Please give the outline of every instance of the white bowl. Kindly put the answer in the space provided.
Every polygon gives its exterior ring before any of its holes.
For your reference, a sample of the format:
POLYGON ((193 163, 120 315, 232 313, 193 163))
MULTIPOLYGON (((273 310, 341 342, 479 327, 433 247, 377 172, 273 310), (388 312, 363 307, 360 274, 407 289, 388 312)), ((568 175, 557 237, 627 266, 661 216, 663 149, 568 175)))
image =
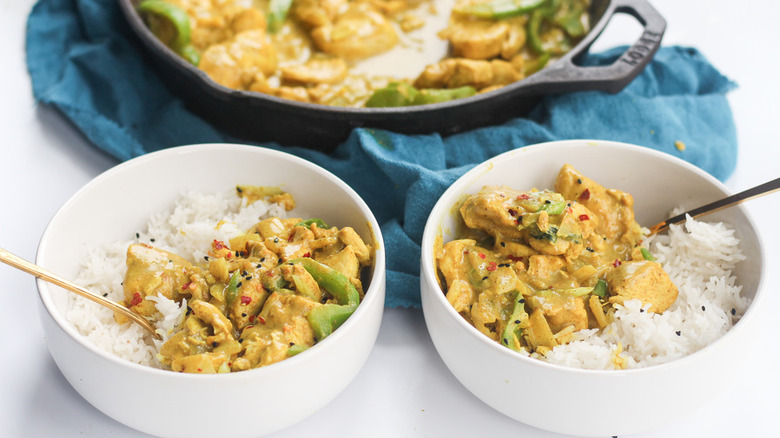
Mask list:
POLYGON ((105 414, 130 427, 154 435, 169 437, 259 436, 290 426, 320 409, 340 393, 354 378, 365 362, 375 342, 381 322, 385 292, 385 253, 379 224, 363 200, 346 184, 325 170, 309 162, 285 153, 253 146, 213 144, 178 147, 153 153, 122 163, 92 180, 61 207, 47 227, 40 242, 36 259, 38 264, 66 278, 75 278, 85 249, 124 240, 143 227, 152 213, 169 209, 178 195, 187 190, 210 192, 229 190, 239 184, 279 186, 294 195, 297 205, 334 226, 351 226, 377 249, 364 300, 350 318, 331 335, 307 351, 270 366, 236 373, 215 375, 194 375, 172 372, 134 364, 111 355, 99 349, 77 332, 62 314, 67 292, 38 279, 40 314, 48 347, 55 361, 70 384, 90 403, 105 414))
POLYGON ((642 147, 606 141, 572 140, 541 144, 513 150, 482 163, 457 180, 441 197, 430 214, 422 240, 421 283, 422 305, 427 326, 437 351, 456 378, 483 402, 514 419, 545 430, 574 435, 597 436, 622 435, 646 431, 675 420, 700 407, 731 379, 749 358, 747 352, 756 329, 754 321, 764 279, 765 261, 761 240, 747 212, 739 206, 721 211, 703 219, 726 222, 734 227, 747 260, 739 264, 735 273, 743 287, 742 295, 753 300, 742 319, 719 340, 688 356, 660 365, 628 370, 597 371, 563 367, 520 355, 482 335, 453 309, 438 285, 433 250, 437 234, 446 242, 454 238, 457 209, 452 207, 463 201, 464 194, 476 193, 485 185, 503 184, 522 190, 552 188, 555 177, 563 164, 570 163, 579 171, 606 186, 629 192, 634 196, 636 217, 640 224, 650 226, 665 219, 674 206, 693 208, 730 194, 723 184, 701 170, 675 157, 642 147))

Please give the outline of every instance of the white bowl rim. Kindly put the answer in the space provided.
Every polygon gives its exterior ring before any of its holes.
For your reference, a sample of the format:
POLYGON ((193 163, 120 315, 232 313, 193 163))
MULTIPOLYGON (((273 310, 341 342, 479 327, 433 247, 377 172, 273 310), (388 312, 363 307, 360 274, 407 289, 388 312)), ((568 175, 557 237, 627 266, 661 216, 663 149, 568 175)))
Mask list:
MULTIPOLYGON (((450 185, 433 207, 425 226, 422 239, 421 258, 422 267, 420 275, 430 285, 436 285, 435 290, 440 290, 433 265, 432 246, 425 243, 434 241, 436 234, 440 233, 441 220, 452 205, 443 201, 453 193, 460 190, 460 186, 489 170, 494 162, 515 154, 525 152, 532 152, 539 149, 561 148, 581 144, 585 146, 601 146, 628 149, 672 162, 705 179, 725 193, 731 192, 722 182, 693 164, 672 155, 647 147, 622 142, 590 139, 570 139, 538 143, 511 150, 490 158, 471 169, 450 185)), ((750 229, 754 231, 757 237, 757 251, 761 259, 760 277, 756 287, 756 293, 744 315, 722 336, 704 347, 690 354, 664 363, 629 369, 611 370, 599 370, 579 368, 552 363, 526 356, 503 346, 487 337, 466 321, 448 302, 443 293, 434 293, 434 300, 446 309, 447 314, 482 344, 486 345, 498 354, 504 355, 508 360, 517 359, 530 365, 573 374, 594 375, 627 375, 678 367, 695 360, 709 350, 716 347, 724 339, 742 330, 743 322, 756 312, 764 293, 766 277, 766 257, 762 238, 749 212, 740 204, 730 208, 740 209, 746 218, 750 229)))
POLYGON ((128 168, 138 166, 161 157, 212 150, 216 148, 225 151, 251 151, 259 154, 291 161, 314 172, 326 176, 356 201, 357 205, 368 221, 375 241, 375 251, 374 272, 371 283, 365 293, 364 299, 350 318, 323 341, 317 343, 302 353, 273 364, 239 372, 212 374, 179 373, 131 362, 101 349, 76 330, 73 326, 55 306, 50 294, 50 284, 43 280, 36 278, 38 295, 47 313, 64 332, 88 351, 120 366, 127 367, 138 372, 156 374, 178 379, 218 379, 223 382, 229 379, 241 379, 260 374, 279 373, 303 360, 309 360, 315 354, 340 338, 368 312, 367 307, 374 301, 379 299, 379 291, 385 279, 385 253, 384 242, 379 224, 372 212, 362 198, 348 185, 338 177, 315 163, 289 153, 265 147, 232 143, 203 143, 177 146, 148 153, 120 163, 106 170, 91 180, 74 193, 55 213, 44 231, 37 247, 36 262, 45 253, 51 225, 62 211, 103 181, 128 168))

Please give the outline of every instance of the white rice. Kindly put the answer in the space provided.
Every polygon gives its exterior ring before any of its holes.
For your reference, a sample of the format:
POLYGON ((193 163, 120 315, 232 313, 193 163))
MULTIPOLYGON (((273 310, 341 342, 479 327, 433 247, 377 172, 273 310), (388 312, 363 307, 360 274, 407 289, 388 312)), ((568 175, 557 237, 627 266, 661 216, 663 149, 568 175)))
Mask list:
POLYGON ((677 301, 662 314, 647 312, 638 300, 626 302, 624 306, 616 305, 614 319, 604 330, 582 330, 576 334, 578 340, 555 348, 542 359, 553 363, 587 369, 614 369, 616 357, 623 360, 626 368, 639 368, 667 362, 693 353, 724 335, 743 315, 749 304, 749 299, 740 296, 741 289, 733 272, 737 263, 745 259, 733 230, 721 223, 700 222, 689 218, 683 225, 672 225, 668 233, 654 236, 648 240, 648 248, 670 276, 679 291, 677 301))
MULTIPOLYGON (((124 298, 122 283, 126 269, 126 253, 129 245, 136 242, 148 243, 158 248, 170 251, 194 262, 202 261, 214 239, 228 242, 230 238, 242 234, 262 219, 273 216, 286 217, 287 213, 281 205, 259 201, 248 205, 232 191, 208 194, 191 192, 182 195, 171 209, 151 215, 145 230, 138 230, 136 239, 118 242, 89 250, 76 281, 83 286, 118 302, 122 302, 124 298)), ((179 304, 162 296, 146 298, 154 301, 160 314, 156 323, 157 330, 163 337, 164 341, 156 341, 142 328, 134 323, 118 324, 114 321, 113 311, 73 294, 69 294, 69 309, 65 316, 79 332, 101 349, 135 363, 161 368, 156 356, 161 345, 171 334, 176 324, 181 321, 187 303, 179 304)))

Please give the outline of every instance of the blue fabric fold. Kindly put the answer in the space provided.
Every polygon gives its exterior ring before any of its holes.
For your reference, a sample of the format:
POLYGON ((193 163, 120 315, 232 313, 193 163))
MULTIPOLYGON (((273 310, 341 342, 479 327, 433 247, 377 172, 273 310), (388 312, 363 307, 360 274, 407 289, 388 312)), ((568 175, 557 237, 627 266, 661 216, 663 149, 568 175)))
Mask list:
MULTIPOLYGON (((619 93, 579 92, 545 97, 528 115, 497 126, 482 128, 444 138, 438 135, 403 135, 381 130, 359 128, 331 154, 298 147, 282 147, 275 144, 258 145, 292 153, 322 166, 343 179, 362 196, 380 221, 387 251, 387 307, 420 307, 419 282, 420 241, 426 218, 438 198, 455 179, 480 162, 508 150, 546 141, 581 138, 621 141, 653 148, 682 158, 724 181, 734 170, 737 158, 736 130, 726 94, 737 85, 719 72, 693 47, 663 46, 642 74, 619 93), (682 151, 675 147, 677 140, 687 145, 682 151)), ((27 62, 35 100, 60 110, 96 147, 121 161, 160 149, 179 145, 210 142, 246 143, 223 133, 190 111, 160 81, 113 0, 39 0, 28 18, 26 46, 27 62)), ((626 48, 621 47, 586 56, 585 65, 603 65, 612 63, 626 48)))

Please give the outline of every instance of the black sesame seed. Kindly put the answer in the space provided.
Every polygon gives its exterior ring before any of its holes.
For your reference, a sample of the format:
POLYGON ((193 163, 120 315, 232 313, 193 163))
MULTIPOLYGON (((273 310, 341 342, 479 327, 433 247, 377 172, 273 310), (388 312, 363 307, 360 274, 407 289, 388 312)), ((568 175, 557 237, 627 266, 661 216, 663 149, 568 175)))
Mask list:
POLYGON ((734 308, 731 309, 731 314, 734 315, 736 315, 736 309, 734 308))
POLYGON ((523 303, 525 302, 524 298, 522 298, 518 300, 518 303, 523 303))
POLYGON ((246 279, 248 281, 252 279, 252 276, 247 276, 246 279))
POLYGON ((244 339, 243 338, 239 338, 238 341, 239 343, 243 343, 244 339))
POLYGON ((677 330, 679 331, 677 331, 674 333, 678 336, 681 336, 681 331, 677 330))
POLYGON ((640 313, 642 313, 646 310, 644 308, 640 308, 640 313))
POLYGON ((702 311, 705 311, 706 309, 704 305, 702 305, 701 308, 702 311))
POLYGON ((261 263, 265 261, 266 258, 264 257, 260 259, 260 261, 261 263))
POLYGON ((237 186, 236 189, 238 193, 242 193, 243 191, 243 189, 242 188, 237 186))
POLYGON ((246 270, 243 270, 242 272, 242 276, 246 277, 248 274, 246 270))
POLYGON ((487 280, 488 278, 488 276, 485 276, 481 279, 483 280, 487 280))
POLYGON ((262 264, 259 263, 255 266, 259 269, 262 268, 262 264))
POLYGON ((545 204, 549 204, 552 202, 549 200, 545 200, 545 204))
POLYGON ((108 293, 105 293, 101 296, 106 297, 108 296, 108 293))
POLYGON ((577 181, 578 184, 582 184, 582 179, 580 178, 578 178, 577 181))
POLYGON ((212 341, 212 348, 216 348, 218 346, 218 342, 214 341, 213 343, 212 341))
POLYGON ((278 238, 274 238, 273 242, 276 243, 280 242, 279 241, 279 240, 278 238))
POLYGON ((291 347, 292 347, 296 344, 294 342, 290 342, 289 345, 291 347))
POLYGON ((515 324, 519 324, 522 322, 519 320, 515 320, 514 322, 515 324))
POLYGON ((150 241, 150 242, 154 243, 152 242, 155 242, 155 239, 153 238, 151 238, 150 241))
POLYGON ((136 238, 140 238, 140 234, 138 233, 135 234, 136 238))
POLYGON ((586 247, 586 250, 590 252, 594 252, 596 251, 592 248, 588 247, 586 247))
POLYGON ((245 313, 240 314, 243 316, 241 317, 245 317, 248 315, 245 313))
POLYGON ((503 338, 503 343, 506 345, 508 345, 508 341, 507 338, 503 338))
POLYGON ((204 260, 208 261, 209 260, 209 256, 207 254, 205 257, 204 255, 204 260))
POLYGON ((241 288, 242 284, 242 282, 238 282, 236 286, 237 288, 241 288))
POLYGON ((500 245, 501 247, 505 247, 506 246, 505 242, 501 242, 500 245))

